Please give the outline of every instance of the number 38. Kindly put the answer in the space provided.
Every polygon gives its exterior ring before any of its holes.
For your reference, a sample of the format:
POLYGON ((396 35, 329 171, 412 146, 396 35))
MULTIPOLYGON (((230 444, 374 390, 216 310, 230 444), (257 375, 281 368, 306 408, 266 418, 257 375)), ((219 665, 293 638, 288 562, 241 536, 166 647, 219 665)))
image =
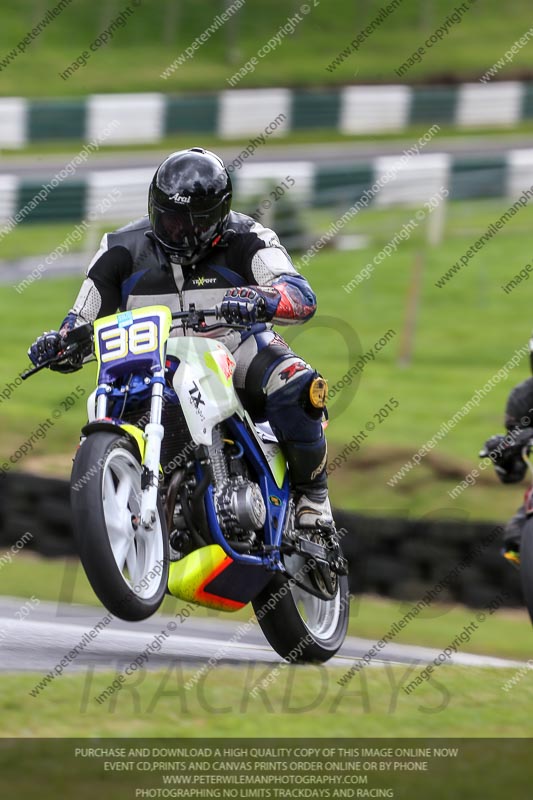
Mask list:
POLYGON ((101 357, 102 362, 106 362, 123 359, 129 354, 136 355, 155 351, 158 346, 158 327, 152 320, 136 322, 127 328, 116 328, 101 332, 101 339, 106 351, 101 357))

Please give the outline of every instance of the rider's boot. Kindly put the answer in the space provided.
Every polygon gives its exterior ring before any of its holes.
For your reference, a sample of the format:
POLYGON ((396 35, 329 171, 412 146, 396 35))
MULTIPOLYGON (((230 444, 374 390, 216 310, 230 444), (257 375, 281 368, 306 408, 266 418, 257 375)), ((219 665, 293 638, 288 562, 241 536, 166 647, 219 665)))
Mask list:
POLYGON ((330 528, 333 524, 333 519, 328 494, 326 470, 327 450, 324 435, 317 443, 302 443, 288 442, 284 443, 284 450, 288 462, 291 481, 297 495, 296 514, 296 526, 302 528, 315 528, 326 527, 330 528))
POLYGON ((305 494, 301 494, 296 507, 296 523, 298 528, 309 528, 326 527, 330 528, 333 524, 333 519, 327 489, 323 490, 315 490, 309 489, 305 494))

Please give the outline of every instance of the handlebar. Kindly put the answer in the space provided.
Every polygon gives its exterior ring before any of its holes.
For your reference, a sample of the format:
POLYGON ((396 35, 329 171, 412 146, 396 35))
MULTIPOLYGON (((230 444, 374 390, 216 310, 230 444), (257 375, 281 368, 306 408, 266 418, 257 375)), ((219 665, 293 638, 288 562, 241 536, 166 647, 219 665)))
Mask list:
POLYGON ((211 309, 198 309, 198 311, 192 303, 190 309, 187 311, 172 312, 172 319, 186 319, 194 316, 199 318, 204 317, 213 317, 220 318, 220 307, 216 306, 211 309))
POLYGON ((216 329, 225 328, 230 328, 238 330, 245 330, 250 328, 250 325, 246 325, 232 322, 221 321, 214 325, 205 326, 204 321, 206 317, 215 317, 218 321, 223 319, 220 309, 218 305, 211 309, 196 309, 192 303, 187 311, 176 312, 172 313, 172 320, 184 320, 184 328, 194 330, 202 333, 216 329))
MULTIPOLYGON (((184 329, 190 329, 204 333, 215 329, 228 328, 239 330, 246 330, 251 326, 236 323, 222 322, 212 325, 205 325, 205 318, 212 317, 222 321, 220 306, 216 306, 211 309, 196 309, 192 303, 187 311, 174 312, 171 316, 172 320, 181 321, 184 329)), ((79 350, 84 348, 92 338, 93 332, 93 323, 88 323, 73 329, 65 337, 66 347, 55 357, 32 368, 21 374, 22 380, 26 380, 40 371, 77 354, 79 350)))

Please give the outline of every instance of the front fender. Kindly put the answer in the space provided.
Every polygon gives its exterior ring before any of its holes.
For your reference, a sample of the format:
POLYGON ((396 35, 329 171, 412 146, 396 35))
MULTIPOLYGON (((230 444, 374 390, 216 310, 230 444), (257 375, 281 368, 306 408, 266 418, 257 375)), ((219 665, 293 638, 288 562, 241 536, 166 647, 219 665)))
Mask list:
POLYGON ((96 420, 88 423, 82 429, 83 436, 88 436, 98 431, 106 431, 116 433, 121 430, 129 440, 134 443, 137 448, 141 462, 144 460, 145 448, 146 443, 142 431, 134 425, 128 423, 124 423, 110 418, 105 420, 96 420))

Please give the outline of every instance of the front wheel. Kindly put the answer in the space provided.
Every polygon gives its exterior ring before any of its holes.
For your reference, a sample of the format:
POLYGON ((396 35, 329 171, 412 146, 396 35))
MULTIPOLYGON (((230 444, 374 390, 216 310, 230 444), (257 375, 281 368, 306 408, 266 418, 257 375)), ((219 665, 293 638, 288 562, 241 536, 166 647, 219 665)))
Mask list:
POLYGON ((277 653, 291 663, 324 662, 334 656, 345 640, 349 616, 349 595, 348 578, 344 575, 334 575, 335 587, 332 599, 322 599, 306 591, 285 574, 278 573, 252 604, 260 626, 269 643, 277 653))
POLYGON ((137 621, 147 618, 157 611, 165 595, 168 577, 169 545, 164 515, 159 501, 155 523, 148 531, 140 525, 141 467, 137 448, 122 435, 105 432, 94 432, 81 444, 74 461, 71 479, 71 504, 75 537, 81 561, 93 590, 106 608, 113 614, 127 621, 137 621))
POLYGON ((520 546, 520 570, 522 589, 525 602, 531 619, 533 624, 533 517, 529 517, 522 530, 520 546))

